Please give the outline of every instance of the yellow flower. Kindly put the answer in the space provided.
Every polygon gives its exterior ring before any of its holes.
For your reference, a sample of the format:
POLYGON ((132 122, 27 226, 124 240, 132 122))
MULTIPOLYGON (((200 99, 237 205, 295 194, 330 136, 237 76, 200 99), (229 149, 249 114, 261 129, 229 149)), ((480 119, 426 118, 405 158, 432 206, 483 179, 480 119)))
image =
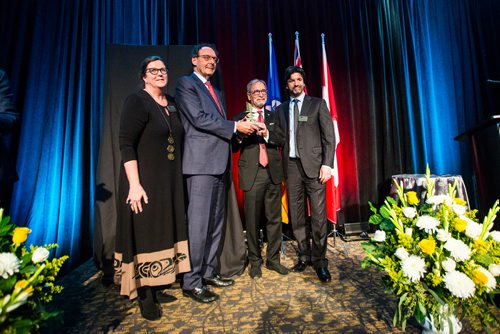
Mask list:
POLYGON ((419 204, 419 199, 416 192, 412 191, 410 191, 406 193, 408 202, 411 205, 415 205, 419 204))
POLYGON ((459 218, 455 218, 454 222, 454 226, 457 231, 460 232, 464 232, 467 226, 467 221, 463 219, 459 218))
POLYGON ((427 238, 429 239, 424 239, 419 242, 419 244, 418 244, 423 253, 427 254, 428 255, 432 255, 435 251, 436 247, 436 243, 434 239, 431 237, 427 238))
MULTIPOLYGON (((26 280, 21 280, 17 282, 16 283, 14 287, 14 291, 19 291, 24 289, 28 283, 28 281, 26 280)), ((30 297, 33 293, 33 288, 34 287, 30 286, 25 289, 25 291, 30 297)))
POLYGON ((475 269, 473 273, 473 278, 474 283, 478 284, 485 285, 488 283, 488 278, 484 273, 479 270, 475 269))
POLYGON ((464 200, 460 198, 454 198, 453 201, 457 204, 465 206, 467 205, 467 202, 464 200))
POLYGON ((428 276, 432 283, 432 286, 436 287, 437 286, 443 281, 442 275, 441 277, 439 273, 440 272, 431 272, 428 276))
POLYGON ((478 255, 484 255, 488 253, 488 248, 489 244, 486 241, 479 239, 473 241, 473 247, 476 251, 478 255))
POLYGON ((29 228, 25 227, 17 227, 14 229, 14 233, 12 239, 12 240, 14 244, 19 245, 27 240, 28 234, 32 232, 31 231, 29 228))

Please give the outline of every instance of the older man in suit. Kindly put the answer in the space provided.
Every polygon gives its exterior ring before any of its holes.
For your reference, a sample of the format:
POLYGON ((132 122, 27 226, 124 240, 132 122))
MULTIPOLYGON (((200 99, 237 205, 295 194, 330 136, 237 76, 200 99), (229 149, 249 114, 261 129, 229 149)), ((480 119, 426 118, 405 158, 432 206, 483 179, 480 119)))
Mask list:
POLYGON ((256 123, 259 127, 259 131, 249 136, 237 139, 237 145, 240 150, 240 157, 238 162, 240 187, 244 192, 244 209, 248 250, 248 257, 250 264, 249 274, 254 279, 262 276, 261 266, 262 260, 260 245, 258 241, 259 222, 264 208, 266 220, 267 249, 266 254, 266 267, 283 275, 288 274, 288 269, 281 265, 279 253, 281 242, 281 183, 283 179, 283 173, 280 153, 277 149, 284 146, 284 133, 276 123, 276 115, 264 109, 267 99, 267 88, 264 80, 254 79, 247 84, 247 96, 249 103, 246 111, 236 115, 235 120, 247 119, 256 123))
POLYGON ((327 240, 326 195, 326 183, 331 177, 331 168, 333 167, 335 150, 335 137, 333 123, 325 101, 319 98, 306 96, 304 91, 305 81, 305 72, 301 67, 291 66, 285 70, 285 83, 290 95, 290 99, 279 106, 277 110, 279 123, 286 135, 285 144, 283 154, 285 176, 289 202, 289 213, 294 235, 298 243, 299 257, 297 264, 291 270, 295 272, 303 272, 309 264, 313 265, 320 281, 328 282, 332 279, 328 269, 328 262, 326 258, 327 240), (311 217, 310 228, 306 225, 305 215, 306 209, 305 196, 309 199, 311 217))
POLYGON ((194 46, 191 58, 194 71, 192 75, 179 78, 176 88, 176 100, 185 132, 183 158, 183 172, 186 181, 188 201, 187 217, 188 221, 188 239, 192 271, 183 276, 183 294, 199 302, 208 303, 217 300, 219 295, 207 289, 206 285, 224 287, 234 284, 232 280, 222 278, 216 273, 217 263, 217 253, 220 243, 225 211, 226 180, 228 176, 230 163, 230 143, 234 133, 250 134, 259 129, 254 123, 246 121, 236 122, 227 120, 227 114, 218 91, 210 84, 210 78, 214 75, 219 59, 215 46, 208 44, 194 46))

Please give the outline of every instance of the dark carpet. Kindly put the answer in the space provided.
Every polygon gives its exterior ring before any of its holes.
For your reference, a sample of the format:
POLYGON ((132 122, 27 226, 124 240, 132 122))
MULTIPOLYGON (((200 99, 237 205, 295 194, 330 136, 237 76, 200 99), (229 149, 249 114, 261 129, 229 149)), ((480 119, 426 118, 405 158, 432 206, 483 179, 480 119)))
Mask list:
MULTIPOLYGON (((100 283, 100 274, 90 260, 63 278, 61 282, 65 289, 56 299, 54 304, 64 310, 63 323, 51 326, 49 333, 390 333, 400 333, 402 328, 392 328, 392 320, 397 300, 391 295, 385 293, 380 282, 382 274, 373 269, 361 269, 360 264, 365 255, 358 241, 347 242, 337 239, 336 246, 330 237, 327 255, 333 282, 321 284, 312 268, 308 267, 304 273, 291 273, 285 276, 263 268, 263 277, 254 281, 248 276, 248 267, 241 276, 235 277, 235 285, 228 288, 213 288, 222 297, 215 303, 201 304, 183 296, 179 285, 175 284, 165 292, 176 297, 176 301, 162 305, 162 318, 155 322, 144 320, 140 315, 137 303, 119 295, 119 288, 113 285, 106 288, 100 283)), ((282 263, 291 268, 296 260, 294 242, 286 242, 282 263)), ((406 333, 420 333, 420 327, 414 321, 407 324, 406 333)))

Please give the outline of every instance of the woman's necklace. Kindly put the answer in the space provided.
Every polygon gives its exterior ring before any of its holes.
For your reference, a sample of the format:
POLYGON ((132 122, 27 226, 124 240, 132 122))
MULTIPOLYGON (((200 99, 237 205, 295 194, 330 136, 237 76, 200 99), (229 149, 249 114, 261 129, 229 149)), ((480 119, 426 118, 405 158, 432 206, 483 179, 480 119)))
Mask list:
MULTIPOLYGON (((162 106, 153 98, 154 102, 163 118, 169 129, 169 136, 167 140, 168 144, 166 149, 167 151, 167 159, 171 161, 175 160, 175 149, 174 145, 175 141, 173 136, 172 133, 172 129, 170 123, 167 118, 165 114, 166 113, 165 108, 167 107, 162 106)), ((150 96, 152 97, 151 93, 150 96)))
POLYGON ((159 104, 156 104, 158 107, 162 116, 166 123, 169 129, 169 136, 167 140, 168 141, 167 150, 167 159, 171 161, 175 160, 175 153, 174 155, 175 149, 174 145, 175 141, 172 135, 172 129, 170 123, 167 118, 165 114, 166 113, 163 106, 161 108, 159 104))

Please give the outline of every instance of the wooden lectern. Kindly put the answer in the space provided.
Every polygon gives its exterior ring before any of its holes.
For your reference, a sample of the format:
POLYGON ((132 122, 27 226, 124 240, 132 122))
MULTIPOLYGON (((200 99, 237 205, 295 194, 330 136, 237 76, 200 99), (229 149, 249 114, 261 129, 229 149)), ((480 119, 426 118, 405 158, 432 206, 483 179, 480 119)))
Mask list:
MULTIPOLYGON (((479 209, 482 214, 486 214, 488 209, 493 205, 496 199, 500 199, 500 115, 493 115, 476 126, 459 135, 454 138, 456 140, 469 140, 471 144, 471 150, 473 158, 474 171, 479 198, 479 209)), ((500 217, 497 217, 495 224, 495 229, 500 229, 500 217)))

